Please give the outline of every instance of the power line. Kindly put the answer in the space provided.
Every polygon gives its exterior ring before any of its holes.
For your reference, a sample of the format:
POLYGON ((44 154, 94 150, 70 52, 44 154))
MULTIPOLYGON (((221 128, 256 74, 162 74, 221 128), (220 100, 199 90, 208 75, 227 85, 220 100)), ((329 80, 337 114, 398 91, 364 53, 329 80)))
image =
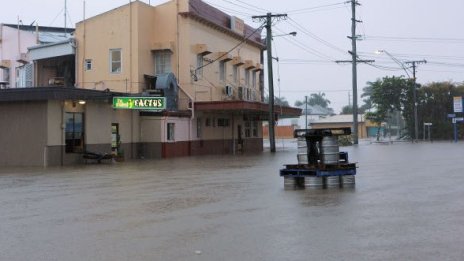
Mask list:
POLYGON ((403 37, 387 36, 383 36, 365 35, 364 41, 365 40, 372 40, 393 41, 398 41, 419 42, 450 42, 459 43, 464 42, 464 38, 445 38, 425 37, 403 37))
POLYGON ((262 29, 264 26, 264 24, 262 24, 262 25, 249 34, 249 35, 236 45, 232 48, 223 54, 219 56, 215 59, 205 64, 194 69, 192 73, 195 80, 196 78, 197 80, 196 72, 197 74, 197 71, 217 61, 223 57, 227 55, 244 43, 252 36, 258 31, 262 29))
POLYGON ((343 53, 347 53, 342 49, 319 37, 291 18, 290 17, 288 23, 294 26, 300 31, 310 37, 333 49, 343 53), (291 24, 290 22, 291 20, 291 24))
MULTIPOLYGON (((339 2, 337 3, 329 4, 318 6, 311 7, 298 9, 294 10, 287 11, 286 13, 294 15, 297 14, 302 14, 310 12, 321 11, 321 9, 327 9, 328 7, 332 7, 341 5, 345 5, 346 2, 339 2)), ((334 8, 329 8, 332 9, 336 9, 334 8)), ((336 7, 339 8, 341 7, 336 7)))

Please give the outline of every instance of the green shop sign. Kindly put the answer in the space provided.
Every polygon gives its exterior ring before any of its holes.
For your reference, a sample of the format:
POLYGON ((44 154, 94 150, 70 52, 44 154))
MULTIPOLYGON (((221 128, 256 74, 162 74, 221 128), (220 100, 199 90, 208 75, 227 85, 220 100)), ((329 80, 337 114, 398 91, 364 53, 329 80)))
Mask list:
POLYGON ((165 97, 113 97, 113 108, 118 109, 124 109, 145 110, 166 110, 166 101, 165 97))

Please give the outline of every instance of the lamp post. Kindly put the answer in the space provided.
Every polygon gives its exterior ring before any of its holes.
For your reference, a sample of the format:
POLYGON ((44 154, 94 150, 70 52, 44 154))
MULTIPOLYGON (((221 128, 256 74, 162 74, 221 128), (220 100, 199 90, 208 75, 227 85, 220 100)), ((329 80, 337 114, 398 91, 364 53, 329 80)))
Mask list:
POLYGON ((287 34, 272 36, 270 13, 269 12, 266 27, 267 31, 266 44, 267 51, 268 73, 269 95, 269 122, 268 120, 269 126, 269 130, 270 152, 276 152, 275 143, 275 138, 274 117, 274 92, 273 81, 272 58, 273 60, 272 53, 272 41, 273 37, 291 35, 296 37, 296 32, 292 32, 287 34))

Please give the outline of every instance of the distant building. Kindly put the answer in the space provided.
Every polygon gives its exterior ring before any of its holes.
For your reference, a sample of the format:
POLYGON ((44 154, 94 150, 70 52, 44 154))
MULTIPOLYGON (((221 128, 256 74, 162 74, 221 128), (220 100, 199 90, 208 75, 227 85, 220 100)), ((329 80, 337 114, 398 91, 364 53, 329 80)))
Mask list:
POLYGON ((11 88, 21 88, 34 86, 34 67, 28 55, 28 48, 34 46, 44 44, 48 44, 61 41, 68 39, 74 30, 72 29, 67 29, 66 34, 64 28, 27 25, 5 24, 0 24, 0 89, 11 88))
MULTIPOLYGON (((277 124, 275 128, 276 138, 293 138, 293 131, 296 129, 304 129, 307 122, 309 127, 311 123, 318 120, 322 117, 325 117, 333 114, 333 110, 329 108, 323 108, 322 106, 316 105, 313 106, 309 105, 307 106, 303 105, 301 106, 296 106, 296 108, 301 109, 302 112, 300 116, 296 116, 287 118, 280 118, 277 122, 277 124)), ((263 124, 263 137, 268 139, 268 127, 267 122, 263 124)))
MULTIPOLYGON (((320 119, 314 121, 310 123, 310 128, 314 129, 331 128, 336 128, 351 127, 352 129, 353 123, 353 114, 343 114, 341 115, 334 115, 325 117, 321 117, 320 119)), ((363 138, 368 138, 370 133, 374 133, 376 132, 371 130, 377 129, 377 125, 373 123, 366 119, 364 115, 358 115, 358 137, 362 139, 363 138)))

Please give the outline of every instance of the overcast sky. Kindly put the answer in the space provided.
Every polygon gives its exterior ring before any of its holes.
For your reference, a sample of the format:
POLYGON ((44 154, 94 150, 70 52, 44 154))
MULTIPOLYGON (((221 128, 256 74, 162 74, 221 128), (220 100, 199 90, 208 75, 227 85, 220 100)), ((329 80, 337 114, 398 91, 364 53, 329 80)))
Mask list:
MULTIPOLYGON (((288 20, 274 21, 273 35, 283 34, 294 31, 298 33, 296 37, 289 36, 275 37, 273 44, 273 57, 279 57, 279 63, 274 62, 275 94, 286 98, 292 106, 295 100, 303 100, 305 95, 317 92, 324 92, 337 113, 348 101, 348 97, 352 95, 351 64, 336 64, 335 60, 349 60, 351 56, 346 52, 351 49, 351 42, 347 37, 351 32, 351 5, 337 0, 207 0, 208 3, 230 14, 241 18, 254 27, 261 25, 251 20, 251 15, 263 15, 267 12, 288 14, 288 20)), ((377 61, 371 65, 362 64, 358 66, 358 92, 360 96, 367 81, 374 81, 385 76, 396 76, 405 75, 405 71, 385 53, 376 55, 375 50, 385 50, 400 61, 427 60, 427 64, 419 64, 417 71, 417 81, 422 84, 438 81, 451 81, 460 83, 464 81, 464 14, 464 0, 425 1, 421 0, 358 0, 361 5, 357 9, 357 19, 364 21, 358 25, 357 32, 363 38, 358 43, 358 51, 361 59, 372 59, 377 61)), ((0 11, 1 23, 16 23, 18 18, 26 25, 36 21, 42 26, 64 26, 64 0, 18 0, 4 2, 0 11)), ((90 17, 128 3, 130 0, 86 0, 86 17, 90 17)), ((68 19, 68 27, 83 19, 83 0, 67 1, 68 19)), ((167 1, 151 0, 153 6, 167 1)))

